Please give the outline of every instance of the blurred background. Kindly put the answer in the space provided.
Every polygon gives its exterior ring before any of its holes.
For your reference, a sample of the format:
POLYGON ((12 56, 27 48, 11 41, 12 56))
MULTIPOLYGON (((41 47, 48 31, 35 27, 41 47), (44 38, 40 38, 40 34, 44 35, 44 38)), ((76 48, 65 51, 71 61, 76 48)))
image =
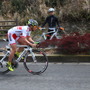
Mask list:
MULTIPOLYGON (((0 0, 0 22, 1 20, 0 27, 0 34, 4 36, 5 38, 5 35, 8 29, 12 27, 11 25, 16 23, 16 25, 26 25, 28 19, 35 19, 39 22, 39 26, 41 26, 45 19, 48 15, 48 13, 47 12, 50 7, 55 8, 56 12, 55 13, 58 18, 59 18, 59 23, 60 21, 61 26, 65 28, 65 32, 67 32, 67 34, 60 39, 60 40, 56 42, 56 40, 52 40, 50 44, 54 44, 55 45, 57 44, 61 52, 67 54, 70 52, 70 54, 77 54, 82 53, 87 54, 87 51, 89 55, 90 53, 90 0, 0 0), (3 21, 7 21, 10 20, 11 22, 1 22, 3 21), (11 21, 15 20, 15 22, 13 22, 11 21), (54 42, 56 43, 53 43, 54 42)), ((37 32, 33 32, 32 35, 34 37, 38 35, 40 36, 42 33, 39 29, 37 32)), ((41 45, 46 45, 47 48, 47 45, 46 41, 41 45)), ((3 46, 2 42, 0 45, 2 44, 3 46)), ((1 36, 0 39, 2 38, 1 36)), ((48 42, 50 42, 49 40, 48 42)))
POLYGON ((11 20, 18 19, 19 26, 20 25, 24 25, 26 24, 28 19, 32 18, 37 20, 39 23, 41 25, 47 16, 48 14, 47 15, 47 10, 51 7, 55 8, 56 10, 56 15, 59 19, 61 24, 66 30, 67 32, 78 30, 80 28, 85 31, 90 32, 90 0, 0 0, 0 20, 11 20))

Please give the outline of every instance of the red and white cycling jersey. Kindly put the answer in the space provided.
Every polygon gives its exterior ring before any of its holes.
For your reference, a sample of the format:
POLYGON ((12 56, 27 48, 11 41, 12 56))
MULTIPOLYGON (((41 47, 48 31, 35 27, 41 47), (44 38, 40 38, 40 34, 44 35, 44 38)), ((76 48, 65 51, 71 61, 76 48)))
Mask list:
POLYGON ((31 31, 30 30, 28 26, 18 26, 11 28, 8 32, 8 39, 10 44, 16 44, 16 42, 18 39, 22 37, 26 37, 30 36, 31 31))

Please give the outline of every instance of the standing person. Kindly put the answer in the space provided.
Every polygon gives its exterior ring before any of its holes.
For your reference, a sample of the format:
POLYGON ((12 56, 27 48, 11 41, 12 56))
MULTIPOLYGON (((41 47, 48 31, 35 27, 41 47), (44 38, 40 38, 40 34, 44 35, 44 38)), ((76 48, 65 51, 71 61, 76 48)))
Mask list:
MULTIPOLYGON (((29 45, 33 47, 36 47, 36 44, 33 44, 34 42, 30 36, 31 31, 33 31, 37 30, 38 22, 36 20, 30 19, 28 22, 28 26, 18 26, 11 28, 8 32, 8 38, 11 49, 11 52, 8 59, 7 67, 10 71, 14 71, 14 68, 12 66, 12 60, 14 56, 14 54, 15 54, 17 50, 17 47, 16 44, 17 46, 16 42, 17 42, 21 45, 29 45)), ((18 51, 20 51, 19 49, 18 51)))
POLYGON ((61 27, 59 23, 58 19, 55 15, 55 9, 54 8, 50 8, 48 11, 49 16, 47 17, 45 21, 41 27, 44 27, 47 23, 49 27, 48 32, 54 31, 53 32, 53 33, 49 33, 47 36, 47 39, 50 39, 51 35, 54 33, 56 28, 57 26, 62 30, 63 30, 65 29, 61 27))

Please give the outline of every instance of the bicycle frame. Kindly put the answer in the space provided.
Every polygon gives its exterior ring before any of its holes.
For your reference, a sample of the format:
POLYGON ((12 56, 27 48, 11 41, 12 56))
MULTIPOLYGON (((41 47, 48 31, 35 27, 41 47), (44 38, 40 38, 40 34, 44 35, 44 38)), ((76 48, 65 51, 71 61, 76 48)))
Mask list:
POLYGON ((47 33, 42 33, 42 37, 43 37, 45 41, 47 39, 46 35, 52 33, 53 33, 50 38, 50 40, 54 37, 56 37, 58 40, 57 32, 58 34, 58 29, 55 30, 57 31, 53 30, 55 31, 51 31, 47 33))
MULTIPOLYGON (((33 58, 34 62, 36 62, 35 54, 32 52, 32 48, 28 46, 26 46, 27 48, 24 49, 24 51, 20 54, 19 58, 16 60, 16 62, 20 62, 21 59, 22 59, 23 56, 25 56, 28 51, 30 52, 31 55, 32 55, 32 58, 33 58)), ((22 46, 26 47, 23 44, 22 46)), ((21 45, 20 45, 21 46, 21 45)))
POLYGON ((55 38, 59 39, 57 35, 58 30, 52 34, 50 40, 54 37, 57 37, 55 38))
MULTIPOLYGON (((30 52, 35 63, 36 61, 36 59, 34 53, 32 52, 32 48, 30 46, 24 45, 17 45, 17 47, 24 47, 25 48, 23 52, 20 54, 19 58, 17 58, 16 62, 20 62, 20 60, 21 60, 23 56, 25 56, 28 51, 30 52)), ((6 50, 8 51, 6 53, 0 61, 1 64, 5 58, 10 54, 10 50, 6 50)), ((7 49, 7 46, 6 47, 7 49)), ((10 48, 10 47, 9 46, 9 48, 10 48)))

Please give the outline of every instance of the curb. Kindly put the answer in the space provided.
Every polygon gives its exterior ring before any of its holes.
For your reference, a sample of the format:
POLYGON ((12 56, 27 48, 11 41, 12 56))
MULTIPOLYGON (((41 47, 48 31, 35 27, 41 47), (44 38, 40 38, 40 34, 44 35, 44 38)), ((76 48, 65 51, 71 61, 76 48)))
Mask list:
POLYGON ((55 55, 48 55, 49 62, 59 62, 66 63, 70 62, 68 63, 72 62, 70 63, 77 62, 75 63, 84 62, 90 62, 90 55, 62 55, 56 54, 58 55, 53 54, 55 55))
MULTIPOLYGON (((75 63, 84 62, 88 62, 89 64, 90 60, 90 55, 66 55, 52 54, 48 55, 50 54, 47 54, 47 55, 49 62, 59 62, 66 63, 70 63, 77 62, 75 63)), ((30 55, 28 58, 28 63, 30 60, 31 59, 32 59, 30 55)), ((40 57, 41 61, 43 59, 41 57, 43 56, 38 55, 36 56, 40 57)), ((5 55, 1 54, 0 54, 0 59, 5 55)), ((23 60, 20 61, 23 62, 23 60)))

